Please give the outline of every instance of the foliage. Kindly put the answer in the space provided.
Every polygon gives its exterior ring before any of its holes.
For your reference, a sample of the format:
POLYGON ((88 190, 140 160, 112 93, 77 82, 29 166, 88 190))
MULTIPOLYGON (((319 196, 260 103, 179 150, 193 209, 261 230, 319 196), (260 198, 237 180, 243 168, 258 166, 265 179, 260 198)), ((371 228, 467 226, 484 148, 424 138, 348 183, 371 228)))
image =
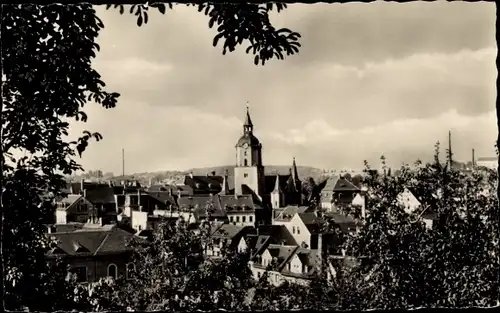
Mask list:
POLYGON ((435 162, 423 165, 417 160, 415 171, 404 165, 398 176, 391 176, 382 157, 383 174, 369 172, 366 179, 370 187, 368 203, 369 212, 359 233, 351 238, 345 246, 350 255, 366 257, 366 264, 357 267, 351 274, 358 289, 353 300, 343 299, 344 306, 357 309, 376 308, 381 309, 427 307, 455 307, 495 305, 498 298, 498 234, 496 230, 498 217, 498 201, 495 195, 496 173, 480 171, 468 173, 443 165, 439 158, 439 144, 436 144, 435 162), (410 213, 396 198, 407 186, 421 200, 422 208, 410 213), (431 230, 422 221, 424 214, 435 213, 436 219, 431 230))
POLYGON ((78 140, 69 142, 63 137, 68 135, 69 120, 86 121, 87 117, 82 108, 87 101, 93 101, 107 108, 115 107, 118 94, 106 91, 98 73, 92 69, 91 61, 99 47, 94 41, 103 26, 91 5, 66 6, 62 5, 39 6, 33 5, 2 5, 2 99, 2 136, 1 141, 2 155, 1 164, 3 177, 2 186, 2 208, 4 213, 3 234, 3 251, 6 276, 5 287, 7 308, 15 310, 27 305, 30 310, 41 309, 57 309, 57 301, 53 302, 53 307, 47 307, 44 300, 53 275, 48 275, 44 255, 50 247, 50 241, 44 237, 44 219, 50 212, 51 207, 44 205, 59 194, 64 184, 62 173, 67 175, 81 168, 73 159, 76 153, 81 154, 91 138, 101 139, 100 134, 86 131, 78 140))
MULTIPOLYGON (((208 26, 211 28, 217 26, 217 34, 214 38, 212 46, 216 47, 221 39, 224 39, 222 53, 231 52, 235 51, 236 47, 248 41, 249 45, 246 49, 247 54, 251 52, 254 56, 254 63, 264 65, 268 61, 274 58, 280 59, 284 59, 285 55, 292 55, 299 52, 300 43, 298 41, 301 35, 286 28, 276 29, 269 20, 269 13, 273 10, 279 12, 286 9, 286 4, 280 3, 252 4, 250 3, 205 3, 201 4, 186 4, 189 6, 196 6, 198 11, 203 13, 209 17, 208 26)), ((149 8, 156 8, 160 13, 165 14, 168 9, 173 10, 173 3, 154 3, 152 4, 137 4, 130 6, 129 12, 137 17, 137 25, 140 26, 147 23, 149 18, 149 8)), ((108 9, 112 7, 119 10, 120 14, 124 14, 125 10, 124 5, 107 5, 108 9)))

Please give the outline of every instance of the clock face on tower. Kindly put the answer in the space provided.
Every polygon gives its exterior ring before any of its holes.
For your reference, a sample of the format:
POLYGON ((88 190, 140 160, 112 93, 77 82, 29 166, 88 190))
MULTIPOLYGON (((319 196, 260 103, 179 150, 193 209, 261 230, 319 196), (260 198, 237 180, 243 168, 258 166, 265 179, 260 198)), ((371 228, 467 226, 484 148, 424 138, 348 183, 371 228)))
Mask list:
POLYGON ((243 146, 243 148, 247 149, 248 147, 248 143, 245 143, 243 146))

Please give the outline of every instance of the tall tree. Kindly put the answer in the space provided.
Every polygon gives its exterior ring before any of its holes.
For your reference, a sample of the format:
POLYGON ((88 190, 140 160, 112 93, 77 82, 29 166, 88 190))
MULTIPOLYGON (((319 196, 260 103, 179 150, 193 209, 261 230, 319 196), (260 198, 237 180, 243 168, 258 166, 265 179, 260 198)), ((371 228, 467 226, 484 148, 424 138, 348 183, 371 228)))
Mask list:
MULTIPOLYGON (((3 299, 10 309, 19 309, 24 305, 35 311, 43 301, 46 288, 50 283, 43 269, 44 255, 51 244, 43 234, 41 205, 46 195, 49 201, 60 194, 64 184, 63 175, 70 175, 76 170, 83 170, 74 158, 82 154, 92 137, 98 140, 102 138, 100 134, 86 131, 76 141, 70 141, 66 138, 70 121, 87 121, 84 107, 89 101, 110 109, 116 105, 119 93, 104 90, 105 85, 98 72, 93 69, 91 62, 99 49, 95 39, 104 25, 90 4, 41 6, 25 4, 21 5, 1 5, 0 10, 2 40, 0 49, 2 65, 1 142, 2 155, 0 165, 2 172, 2 187, 0 191, 1 213, 0 225, 2 261, 0 271, 5 274, 0 282, 5 287, 3 299)), ((225 40, 223 52, 234 51, 235 47, 245 41, 251 43, 247 51, 255 54, 255 63, 262 64, 274 57, 283 58, 284 54, 292 54, 298 52, 297 34, 287 30, 275 30, 269 21, 268 13, 272 8, 283 9, 283 5, 210 4, 197 6, 210 16, 209 28, 218 24, 218 34, 214 40, 215 46, 220 38, 225 40)), ((130 8, 143 12, 138 14, 138 26, 148 21, 144 4, 130 8)), ((165 12, 165 5, 156 5, 160 12, 165 12)))

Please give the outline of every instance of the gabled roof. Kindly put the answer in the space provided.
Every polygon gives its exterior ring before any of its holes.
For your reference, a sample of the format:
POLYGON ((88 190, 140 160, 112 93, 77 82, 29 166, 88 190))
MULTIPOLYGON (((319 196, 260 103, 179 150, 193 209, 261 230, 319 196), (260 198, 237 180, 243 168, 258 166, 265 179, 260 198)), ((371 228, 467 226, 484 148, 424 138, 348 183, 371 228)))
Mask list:
POLYGON ((294 254, 297 249, 300 247, 296 246, 289 246, 283 245, 269 244, 267 248, 267 250, 273 258, 273 259, 276 258, 278 262, 278 266, 277 270, 280 271, 282 270, 289 260, 294 254))
POLYGON ((215 194, 219 193, 222 189, 222 184, 224 179, 223 176, 211 175, 200 176, 196 176, 186 175, 184 179, 184 185, 189 186, 193 189, 194 194, 211 194, 209 193, 215 194))
POLYGON ((478 156, 477 161, 481 162, 481 161, 485 162, 483 161, 489 162, 494 161, 498 161, 498 157, 479 157, 478 156))
POLYGON ((171 195, 170 192, 166 191, 160 191, 152 192, 154 191, 151 191, 147 192, 147 194, 156 200, 164 204, 168 204, 177 205, 176 198, 176 196, 175 195, 171 195))
POLYGON ((321 228, 321 221, 314 212, 306 212, 302 213, 298 213, 299 218, 300 218, 307 228, 308 230, 311 234, 318 233, 320 232, 321 228))
POLYGON ((326 184, 322 190, 323 191, 335 192, 350 191, 360 191, 360 189, 348 180, 344 178, 342 178, 338 176, 331 176, 333 177, 329 177, 326 181, 326 184))
POLYGON ((240 226, 229 224, 223 224, 221 225, 213 225, 211 228, 211 236, 215 238, 223 238, 232 239, 236 237, 237 236, 242 234, 242 232, 247 231, 253 227, 245 226, 240 226))
POLYGON ((110 230, 82 230, 70 232, 64 232, 47 234, 47 236, 56 238, 58 249, 48 253, 51 255, 62 252, 68 255, 78 256, 108 254, 117 254, 132 251, 128 244, 133 239, 134 235, 119 228, 114 228, 110 230))
POLYGON ((286 276, 291 276, 305 278, 310 278, 315 273, 317 265, 318 260, 317 255, 318 250, 308 249, 299 247, 295 250, 293 254, 284 265, 281 271, 282 274, 286 276), (294 273, 289 271, 286 266, 292 259, 295 255, 299 258, 302 264, 308 266, 308 270, 307 273, 294 273))
POLYGON ((85 198, 92 203, 96 205, 101 204, 112 204, 116 203, 114 195, 114 189, 108 185, 104 185, 94 189, 88 190, 86 192, 86 196, 85 198))
POLYGON ((325 218, 333 220, 334 223, 339 226, 343 233, 348 233, 351 231, 349 230, 353 230, 358 226, 358 222, 357 222, 352 218, 336 212, 327 212, 329 213, 325 213, 325 218))
POLYGON ((214 195, 212 196, 196 196, 182 197, 178 199, 178 205, 180 209, 193 209, 194 217, 201 218, 206 218, 206 209, 208 205, 211 205, 211 215, 216 218, 225 217, 226 213, 221 206, 218 195, 214 195))
POLYGON ((256 210, 256 205, 254 203, 252 195, 240 195, 235 197, 234 195, 218 195, 219 203, 226 213, 239 212, 248 212, 256 210))
POLYGON ((314 210, 315 209, 305 206, 287 206, 281 211, 275 220, 286 221, 288 221, 292 219, 295 214, 297 214, 309 212, 313 212, 314 210))
POLYGON ((69 194, 65 197, 61 198, 57 200, 58 203, 65 204, 65 207, 57 207, 57 210, 60 211, 67 211, 72 205, 76 203, 81 199, 84 197, 80 195, 70 194, 69 194))
POLYGON ((153 185, 149 187, 149 188, 145 191, 149 193, 164 192, 168 192, 166 193, 172 192, 173 197, 174 196, 178 196, 178 195, 180 191, 181 196, 188 196, 193 195, 193 190, 194 189, 189 186, 185 185, 164 185, 156 184, 158 185, 153 185))

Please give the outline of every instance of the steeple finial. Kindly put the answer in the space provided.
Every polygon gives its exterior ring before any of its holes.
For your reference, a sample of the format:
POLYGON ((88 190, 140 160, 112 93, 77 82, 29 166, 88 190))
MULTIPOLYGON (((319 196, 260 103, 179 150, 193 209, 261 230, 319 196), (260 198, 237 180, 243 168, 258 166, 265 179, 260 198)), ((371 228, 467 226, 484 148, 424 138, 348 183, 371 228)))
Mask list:
POLYGON ((244 132, 247 133, 252 132, 253 130, 253 124, 250 117, 249 108, 249 103, 247 100, 246 107, 246 116, 244 124, 244 132))

